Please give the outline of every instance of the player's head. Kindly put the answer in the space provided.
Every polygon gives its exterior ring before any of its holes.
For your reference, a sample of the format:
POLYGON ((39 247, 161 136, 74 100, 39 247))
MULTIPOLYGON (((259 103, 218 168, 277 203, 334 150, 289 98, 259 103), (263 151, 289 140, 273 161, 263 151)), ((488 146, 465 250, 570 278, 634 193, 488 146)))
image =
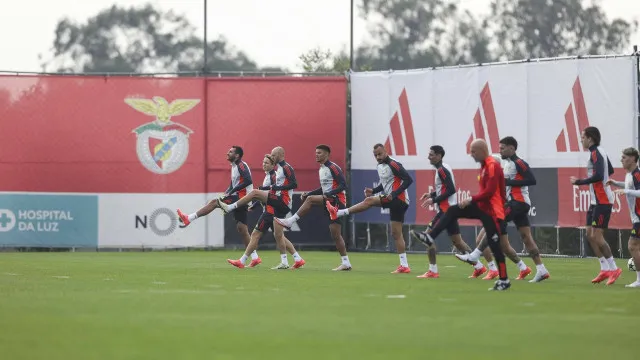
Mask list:
POLYGON ((581 141, 584 148, 586 149, 592 146, 599 146, 601 141, 601 135, 599 130, 597 127, 589 126, 582 131, 581 137, 581 141))
POLYGON ((324 163, 329 159, 330 154, 331 150, 329 146, 324 144, 321 144, 316 146, 315 150, 315 154, 316 162, 323 164, 324 163))
POLYGON ((489 151, 487 143, 484 139, 476 139, 471 143, 470 148, 471 157, 477 162, 483 162, 489 155, 489 151))
POLYGON ((229 149, 229 150, 227 154, 227 160, 231 162, 234 162, 242 159, 243 155, 243 151, 242 147, 235 145, 229 149))
POLYGON ((388 158, 388 154, 383 144, 379 143, 374 145, 373 152, 374 156, 376 159, 378 163, 382 163, 388 158))
POLYGON ((431 165, 436 165, 441 162, 443 158, 445 155, 445 151, 443 147, 439 145, 434 145, 430 147, 430 150, 428 156, 429 162, 430 160, 431 165))
POLYGON ((632 147, 630 147, 623 150, 621 160, 622 165, 625 170, 630 171, 634 170, 637 166, 638 160, 640 156, 639 151, 632 147))
POLYGON ((500 154, 502 158, 502 159, 506 159, 512 156, 516 153, 518 146, 517 140, 513 137, 511 136, 507 136, 500 140, 500 146, 499 144, 500 154))
POLYGON ((272 149, 271 155, 276 162, 279 162, 284 160, 285 158, 285 151, 283 147, 279 146, 276 147, 272 149))
POLYGON ((262 165, 265 172, 269 172, 273 170, 275 166, 276 162, 272 155, 270 154, 265 154, 262 165))

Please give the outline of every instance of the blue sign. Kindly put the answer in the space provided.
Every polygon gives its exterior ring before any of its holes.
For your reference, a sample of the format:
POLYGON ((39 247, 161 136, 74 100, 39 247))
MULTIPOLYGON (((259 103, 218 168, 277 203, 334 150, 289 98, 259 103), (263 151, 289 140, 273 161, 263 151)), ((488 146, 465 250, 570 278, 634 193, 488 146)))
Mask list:
POLYGON ((97 247, 98 241, 98 197, 94 195, 51 195, 29 194, 0 194, 0 246, 61 247, 97 247))
MULTIPOLYGON (((374 188, 379 185, 380 181, 378 175, 377 170, 351 170, 351 184, 350 188, 352 195, 352 204, 358 203, 364 200, 364 191, 365 187, 374 188)), ((359 222, 382 223, 387 223, 390 221, 389 216, 389 209, 375 208, 371 208, 364 212, 353 215, 354 221, 359 222)), ((414 179, 414 183, 408 188, 408 192, 410 203, 409 207, 405 215, 405 224, 414 224, 416 217, 416 172, 412 170, 408 170, 409 175, 414 179)))

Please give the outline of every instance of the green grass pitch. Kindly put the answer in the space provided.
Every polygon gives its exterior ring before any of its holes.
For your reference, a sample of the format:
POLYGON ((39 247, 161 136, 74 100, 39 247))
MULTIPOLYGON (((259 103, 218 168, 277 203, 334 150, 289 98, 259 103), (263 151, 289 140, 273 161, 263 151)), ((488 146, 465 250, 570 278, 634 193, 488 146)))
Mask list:
MULTIPOLYGON (((256 269, 236 269, 226 263, 226 258, 239 258, 241 251, 112 253, 0 253, 0 358, 9 360, 70 359, 253 359, 472 359, 635 359, 640 309, 640 291, 623 287, 635 280, 635 273, 626 270, 626 260, 617 261, 625 272, 614 286, 592 285, 589 281, 598 273, 599 265, 596 259, 544 259, 552 275, 550 280, 537 284, 512 280, 513 286, 508 292, 488 292, 492 282, 468 278, 472 268, 448 255, 439 256, 440 279, 416 279, 426 268, 426 255, 409 255, 412 274, 389 274, 399 263, 396 254, 354 253, 350 255, 354 271, 337 273, 329 270, 340 263, 336 252, 303 252, 307 265, 302 270, 270 270, 279 260, 279 254, 269 251, 259 252, 264 262, 256 269)), ((511 279, 517 275, 515 265, 508 263, 511 279)))

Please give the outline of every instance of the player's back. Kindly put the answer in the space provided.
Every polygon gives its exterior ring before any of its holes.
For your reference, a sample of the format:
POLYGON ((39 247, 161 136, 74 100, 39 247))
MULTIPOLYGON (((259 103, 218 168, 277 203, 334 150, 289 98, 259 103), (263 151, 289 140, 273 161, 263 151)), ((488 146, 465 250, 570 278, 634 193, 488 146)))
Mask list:
MULTIPOLYGON (((633 224, 640 223, 640 198, 630 194, 626 195, 628 205, 629 207, 631 220, 633 224)), ((631 172, 626 174, 625 181, 625 189, 634 191, 636 190, 640 190, 640 169, 636 168, 631 172)))
POLYGON ((612 205, 614 201, 614 195, 609 185, 605 185, 609 178, 609 170, 610 166, 608 156, 602 147, 598 146, 594 146, 590 148, 590 157, 587 163, 587 176, 592 177, 596 172, 601 171, 603 175, 602 180, 589 184, 591 201, 591 205, 612 205))
MULTIPOLYGON (((276 182, 274 185, 281 186, 290 185, 290 179, 295 179, 295 171, 293 167, 285 161, 283 161, 278 164, 276 172, 276 182)), ((280 190, 276 192, 276 196, 280 196, 282 201, 290 208, 292 207, 292 196, 293 190, 280 190)))

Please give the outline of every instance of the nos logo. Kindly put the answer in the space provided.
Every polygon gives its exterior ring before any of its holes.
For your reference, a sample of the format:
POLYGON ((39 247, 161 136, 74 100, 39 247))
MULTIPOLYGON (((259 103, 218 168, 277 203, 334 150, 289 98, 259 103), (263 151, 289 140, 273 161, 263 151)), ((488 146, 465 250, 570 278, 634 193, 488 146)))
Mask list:
POLYGON ((174 212, 167 208, 160 208, 153 211, 150 216, 144 215, 145 216, 135 215, 135 229, 145 229, 150 228, 152 232, 159 236, 170 236, 178 227, 183 228, 186 226, 180 223, 177 216, 174 212))

